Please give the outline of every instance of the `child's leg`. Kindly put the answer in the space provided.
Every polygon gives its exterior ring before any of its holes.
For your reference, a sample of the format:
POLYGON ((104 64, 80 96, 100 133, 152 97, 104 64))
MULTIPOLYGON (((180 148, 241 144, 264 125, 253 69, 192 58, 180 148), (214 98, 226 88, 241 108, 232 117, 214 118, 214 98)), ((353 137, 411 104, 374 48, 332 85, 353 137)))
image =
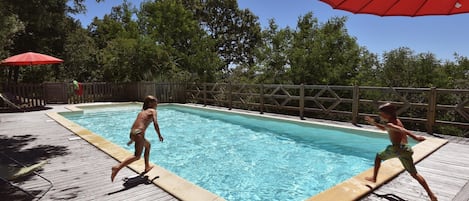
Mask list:
POLYGON ((150 166, 149 161, 149 157, 151 145, 145 138, 144 144, 145 143, 144 145, 145 149, 144 155, 145 165, 145 173, 150 171, 153 167, 154 166, 150 166))
POLYGON ((378 173, 381 163, 381 157, 380 159, 379 154, 377 154, 375 158, 374 166, 374 170, 373 175, 372 177, 366 177, 365 179, 372 182, 376 182, 378 173))
POLYGON ((432 201, 436 201, 437 199, 436 197, 430 189, 424 178, 419 174, 417 172, 412 156, 413 152, 411 148, 407 146, 406 146, 402 152, 401 151, 402 155, 399 158, 401 162, 404 167, 411 175, 414 178, 419 182, 426 191, 428 195, 432 201))
POLYGON ((432 192, 424 178, 419 174, 418 173, 414 173, 410 175, 417 180, 422 186, 426 191, 431 200, 432 201, 436 201, 437 199, 434 193, 432 192))
POLYGON ((134 156, 129 157, 119 164, 113 167, 112 168, 111 181, 113 181, 118 172, 124 167, 130 164, 135 161, 139 160, 142 152, 143 150, 144 140, 142 136, 138 136, 135 140, 135 151, 134 156))

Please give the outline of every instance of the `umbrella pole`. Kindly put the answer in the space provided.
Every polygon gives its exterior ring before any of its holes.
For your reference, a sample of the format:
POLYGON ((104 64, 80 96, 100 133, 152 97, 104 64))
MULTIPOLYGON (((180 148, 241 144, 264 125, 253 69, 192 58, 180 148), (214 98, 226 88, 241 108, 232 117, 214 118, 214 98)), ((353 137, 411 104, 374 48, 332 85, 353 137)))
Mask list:
POLYGON ((19 68, 14 68, 13 73, 13 79, 14 83, 18 83, 19 73, 19 68))
POLYGON ((12 71, 13 71, 12 67, 8 67, 7 70, 7 84, 11 84, 10 83, 12 79, 12 71))

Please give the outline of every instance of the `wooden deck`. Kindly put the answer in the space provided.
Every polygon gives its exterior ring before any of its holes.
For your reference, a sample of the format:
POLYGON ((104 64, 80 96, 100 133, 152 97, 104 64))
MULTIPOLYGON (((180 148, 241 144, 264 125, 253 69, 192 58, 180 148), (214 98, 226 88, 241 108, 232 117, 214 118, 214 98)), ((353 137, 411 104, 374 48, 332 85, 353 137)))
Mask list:
MULTIPOLYGON (((134 187, 125 189, 121 178, 128 176, 136 175, 136 173, 127 168, 123 168, 113 184, 110 180, 111 167, 117 163, 117 161, 75 135, 45 115, 46 112, 65 110, 62 107, 57 106, 50 110, 33 112, 0 114, 0 151, 26 164, 32 164, 44 159, 48 161, 43 167, 40 174, 53 182, 53 188, 41 200, 145 200, 172 201, 177 199, 163 190, 152 184, 147 185, 142 183, 134 187)), ((15 183, 31 192, 36 194, 47 189, 47 183, 43 180, 36 176, 31 176, 26 179, 15 183)), ((2 183, 0 196, 2 200, 28 200, 25 194, 10 188, 2 183)))
MULTIPOLYGON (((450 142, 416 165, 418 171, 426 180, 432 190, 437 196, 440 201, 469 201, 469 143, 468 139, 449 137, 450 142)), ((396 201, 408 200, 409 201, 422 201, 429 200, 425 191, 416 180, 414 180, 406 171, 397 177, 373 192, 361 200, 364 201, 385 201, 389 200, 396 201)))
MULTIPOLYGON (((47 158, 48 162, 39 173, 54 182, 54 187, 44 196, 43 200, 152 200, 171 201, 177 199, 154 185, 141 184, 133 188, 125 189, 120 178, 127 176, 135 175, 136 173, 127 168, 122 169, 114 183, 110 183, 110 167, 118 163, 114 159, 100 151, 93 146, 81 139, 77 139, 75 135, 46 116, 45 112, 58 111, 64 111, 63 106, 53 106, 52 110, 23 113, 0 114, 0 151, 9 155, 26 164, 31 164, 47 158)), ((469 201, 469 159, 469 139, 449 137, 450 143, 444 146, 417 165, 417 169, 427 181, 438 197, 440 201, 469 201)), ((404 172, 395 179, 384 185, 373 193, 363 198, 363 201, 409 200, 413 201, 428 200, 424 190, 409 174, 404 172)), ((35 176, 33 176, 17 183, 22 187, 37 193, 47 188, 47 183, 35 176)), ((19 192, 6 191, 2 185, 0 197, 7 200, 19 200, 23 195, 19 192)))

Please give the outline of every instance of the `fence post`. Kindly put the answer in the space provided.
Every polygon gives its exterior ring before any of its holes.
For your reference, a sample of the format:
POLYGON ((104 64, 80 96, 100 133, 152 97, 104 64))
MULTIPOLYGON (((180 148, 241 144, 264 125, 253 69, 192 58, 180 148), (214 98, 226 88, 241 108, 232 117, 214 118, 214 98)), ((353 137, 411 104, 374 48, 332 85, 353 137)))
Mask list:
POLYGON ((359 87, 358 85, 354 85, 353 92, 352 113, 352 124, 356 124, 358 123, 359 109, 359 87))
POLYGON ((206 89, 207 91, 206 84, 207 83, 203 83, 203 102, 205 107, 207 104, 206 97, 207 99, 207 93, 206 89))
POLYGON ((263 114, 264 112, 264 86, 262 83, 260 86, 260 114, 263 114))
POLYGON ((299 107, 299 111, 300 119, 303 120, 304 120, 304 99, 305 95, 304 90, 304 86, 303 82, 300 86, 300 94, 299 107))
POLYGON ((431 88, 430 88, 428 100, 429 100, 427 112, 427 122, 426 127, 427 133, 432 134, 433 132, 433 127, 435 122, 436 116, 435 118, 436 112, 436 104, 437 96, 436 89, 437 88, 433 87, 431 88))
POLYGON ((232 86, 231 82, 228 82, 228 98, 229 110, 232 110, 232 86))

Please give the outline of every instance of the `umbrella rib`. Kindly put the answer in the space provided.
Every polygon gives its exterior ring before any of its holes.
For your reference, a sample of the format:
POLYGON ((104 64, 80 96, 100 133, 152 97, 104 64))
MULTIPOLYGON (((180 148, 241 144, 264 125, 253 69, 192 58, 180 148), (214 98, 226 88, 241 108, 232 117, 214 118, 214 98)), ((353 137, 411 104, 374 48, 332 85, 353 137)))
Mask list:
POLYGON ((412 17, 417 16, 417 13, 422 9, 424 5, 428 3, 429 0, 424 0, 424 1, 416 10, 413 14, 412 17))
POLYGON ((369 0, 369 1, 365 3, 362 7, 357 10, 358 11, 354 13, 359 13, 360 12, 372 2, 374 0, 369 0))
POLYGON ((385 12, 383 12, 382 16, 388 15, 387 14, 389 11, 390 10, 396 5, 398 4, 400 0, 397 0, 390 6, 389 7, 385 12))
POLYGON ((343 0, 335 6, 337 8, 341 6, 345 1, 346 3, 346 0, 343 0))
POLYGON ((453 0, 454 2, 449 10, 447 14, 448 14, 448 15, 452 13, 452 11, 456 8, 456 4, 459 3, 459 0, 453 0))

